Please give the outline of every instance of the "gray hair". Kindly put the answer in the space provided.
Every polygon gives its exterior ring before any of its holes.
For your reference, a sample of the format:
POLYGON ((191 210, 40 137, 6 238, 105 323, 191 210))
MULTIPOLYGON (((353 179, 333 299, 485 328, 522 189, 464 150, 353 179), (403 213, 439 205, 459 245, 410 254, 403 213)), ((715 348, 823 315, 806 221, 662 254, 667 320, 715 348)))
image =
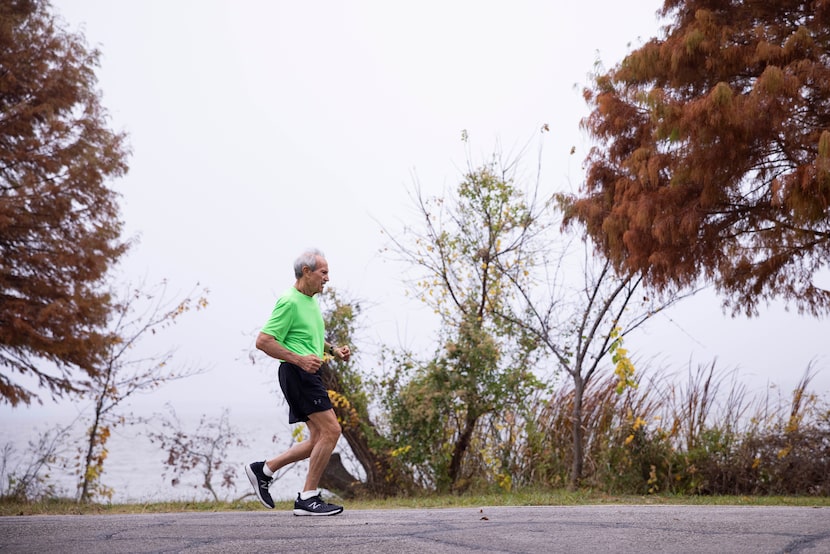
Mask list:
POLYGON ((297 279, 301 278, 303 274, 303 267, 308 267, 313 271, 317 269, 317 257, 325 258, 324 254, 319 249, 313 248, 309 248, 300 255, 294 262, 294 274, 297 279))

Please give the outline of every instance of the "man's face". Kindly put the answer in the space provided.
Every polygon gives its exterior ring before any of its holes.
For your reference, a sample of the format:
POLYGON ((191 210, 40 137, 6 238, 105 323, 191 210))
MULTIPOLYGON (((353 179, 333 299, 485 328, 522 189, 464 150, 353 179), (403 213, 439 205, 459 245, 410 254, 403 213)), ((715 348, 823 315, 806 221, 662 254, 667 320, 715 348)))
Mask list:
POLYGON ((322 293, 324 285, 329 281, 328 271, 328 265, 325 259, 317 255, 316 262, 316 269, 312 271, 309 267, 304 268, 304 274, 307 280, 311 294, 312 295, 319 293, 322 293))

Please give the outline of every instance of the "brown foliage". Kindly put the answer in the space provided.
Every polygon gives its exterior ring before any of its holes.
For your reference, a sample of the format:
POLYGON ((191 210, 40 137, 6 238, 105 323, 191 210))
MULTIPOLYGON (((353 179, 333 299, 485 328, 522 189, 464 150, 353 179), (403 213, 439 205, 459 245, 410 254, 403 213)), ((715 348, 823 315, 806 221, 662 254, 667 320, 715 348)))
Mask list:
POLYGON ((581 221, 598 246, 620 269, 645 272, 648 283, 661 289, 675 285, 685 286, 701 278, 713 280, 733 310, 756 314, 759 302, 782 297, 805 313, 830 313, 830 292, 817 287, 814 279, 830 257, 830 4, 827 0, 753 0, 742 2, 707 0, 666 0, 661 14, 669 20, 664 37, 652 39, 604 75, 600 75, 584 96, 594 110, 582 124, 598 142, 587 158, 587 182, 582 196, 572 200, 567 219, 581 221))
POLYGON ((123 175, 127 171, 125 137, 106 128, 106 115, 99 102, 94 71, 100 53, 87 48, 82 36, 63 31, 46 0, 13 0, 0 3, 0 259, 0 391, 0 399, 13 405, 39 398, 11 374, 32 375, 55 396, 74 389, 72 369, 78 367, 92 375, 111 337, 103 331, 110 309, 110 296, 99 287, 108 269, 128 247, 120 241, 121 225, 116 193, 104 185, 107 179, 123 175))

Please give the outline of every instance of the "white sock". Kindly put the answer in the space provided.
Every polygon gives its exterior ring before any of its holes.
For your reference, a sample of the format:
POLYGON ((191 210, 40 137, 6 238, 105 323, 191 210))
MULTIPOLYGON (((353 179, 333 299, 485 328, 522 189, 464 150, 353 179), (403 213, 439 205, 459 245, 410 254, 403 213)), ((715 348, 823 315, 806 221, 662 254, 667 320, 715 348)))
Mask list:
POLYGON ((262 469, 264 474, 268 477, 273 477, 274 473, 265 462, 262 469))
POLYGON ((314 490, 301 492, 299 497, 303 500, 307 500, 316 496, 320 494, 319 489, 314 490))

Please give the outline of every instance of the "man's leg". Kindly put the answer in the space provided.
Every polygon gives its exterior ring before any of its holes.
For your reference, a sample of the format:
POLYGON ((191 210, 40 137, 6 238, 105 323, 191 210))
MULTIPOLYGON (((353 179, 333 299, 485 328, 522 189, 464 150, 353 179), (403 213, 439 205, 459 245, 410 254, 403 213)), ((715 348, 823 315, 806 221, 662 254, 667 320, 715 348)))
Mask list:
POLYGON ((269 491, 269 487, 273 481, 273 474, 281 468, 291 463, 308 458, 311 454, 315 441, 315 434, 311 433, 311 439, 297 443, 281 454, 271 460, 264 462, 254 462, 245 466, 245 470, 257 496, 262 504, 268 508, 274 508, 274 503, 269 491))
POLYGON ((309 415, 308 427, 313 438, 313 445, 309 459, 309 468, 303 492, 299 494, 294 506, 294 515, 303 516, 330 516, 342 513, 343 507, 322 501, 319 491, 319 483, 341 433, 341 428, 332 408, 322 412, 317 412, 309 415))
POLYGON ((307 424, 311 435, 310 445, 309 468, 305 484, 304 491, 316 490, 333 451, 341 434, 341 427, 332 408, 325 411, 310 414, 307 424))
POLYGON ((309 424, 310 434, 310 439, 296 443, 287 450, 274 458, 266 462, 269 469, 274 472, 291 463, 297 462, 308 458, 311 454, 314 446, 315 440, 314 434, 311 430, 311 426, 309 424))

